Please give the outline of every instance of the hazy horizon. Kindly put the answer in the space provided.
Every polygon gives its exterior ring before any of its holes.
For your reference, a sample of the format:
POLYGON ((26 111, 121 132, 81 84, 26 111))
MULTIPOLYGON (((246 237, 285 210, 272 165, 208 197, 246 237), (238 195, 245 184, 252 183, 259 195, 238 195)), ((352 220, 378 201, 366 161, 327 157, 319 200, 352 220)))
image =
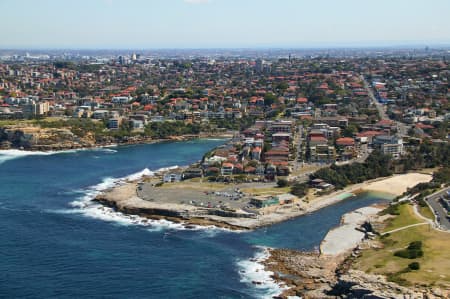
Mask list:
POLYGON ((412 42, 384 43, 352 44, 349 43, 324 45, 317 44, 311 45, 286 46, 280 45, 266 45, 250 47, 241 46, 217 47, 141 47, 117 47, 113 48, 99 47, 3 47, 0 45, 0 51, 16 50, 21 51, 42 51, 46 50, 53 51, 76 50, 83 51, 154 51, 163 51, 180 50, 178 51, 189 50, 250 50, 260 51, 269 50, 333 50, 346 49, 350 50, 379 49, 418 49, 427 47, 430 48, 441 48, 445 49, 450 47, 450 42, 412 42))
POLYGON ((264 0, 156 0, 152 1, 136 0, 89 0, 69 1, 47 0, 40 1, 24 0, 1 0, 0 8, 4 13, 0 19, 0 26, 5 29, 0 32, 1 49, 84 49, 88 50, 103 49, 214 49, 309 48, 362 48, 371 47, 450 46, 450 19, 446 16, 450 9, 450 1, 436 0, 431 3, 419 0, 378 1, 369 5, 356 0, 328 1, 284 0, 280 1, 264 0))

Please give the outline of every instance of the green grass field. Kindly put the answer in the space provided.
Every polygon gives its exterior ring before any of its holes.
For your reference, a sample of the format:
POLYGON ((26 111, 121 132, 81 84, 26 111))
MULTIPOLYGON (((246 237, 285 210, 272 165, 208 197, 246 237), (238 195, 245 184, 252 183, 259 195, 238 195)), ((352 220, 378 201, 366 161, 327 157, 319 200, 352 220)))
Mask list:
POLYGON ((406 204, 402 204, 398 207, 400 214, 401 217, 396 217, 390 221, 386 227, 383 231, 384 232, 390 231, 399 228, 413 224, 420 223, 424 222, 424 221, 416 216, 410 205, 406 204))
MULTIPOLYGON (((363 251, 361 257, 357 258, 353 266, 355 269, 359 269, 369 273, 385 275, 391 280, 404 285, 438 286, 445 289, 450 288, 450 233, 441 232, 433 229, 428 225, 422 225, 391 233, 389 235, 379 238, 384 248, 380 249, 369 249, 363 251), (394 252, 407 247, 409 243, 414 241, 422 241, 423 245, 423 257, 412 259, 407 259, 394 256, 394 252), (404 271, 411 262, 420 262, 420 270, 412 271, 404 271)), ((386 231, 415 223, 419 223, 423 221, 416 216, 410 205, 402 205, 400 211, 400 215, 389 221, 386 231)))
POLYGON ((435 220, 435 217, 429 206, 427 205, 428 206, 420 207, 419 208, 419 213, 423 216, 433 221, 435 220))

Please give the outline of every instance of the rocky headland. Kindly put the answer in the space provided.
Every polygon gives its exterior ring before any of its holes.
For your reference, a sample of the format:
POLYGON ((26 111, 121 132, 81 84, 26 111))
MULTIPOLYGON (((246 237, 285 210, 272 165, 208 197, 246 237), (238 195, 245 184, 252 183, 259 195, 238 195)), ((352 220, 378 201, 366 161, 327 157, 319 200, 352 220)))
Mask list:
POLYGON ((405 287, 386 280, 386 276, 370 274, 352 268, 353 261, 360 254, 361 250, 375 244, 370 241, 374 235, 371 225, 378 226, 387 218, 379 215, 375 212, 380 211, 380 207, 369 207, 360 209, 344 215, 340 226, 330 231, 322 242, 320 251, 314 252, 306 252, 284 249, 270 249, 270 257, 263 262, 266 270, 274 273, 273 278, 281 284, 287 286, 279 298, 313 298, 317 299, 336 298, 368 298, 385 299, 389 298, 402 299, 421 299, 448 298, 450 292, 434 287, 405 287))
POLYGON ((206 134, 173 136, 169 136, 164 139, 156 139, 142 135, 137 135, 121 137, 116 137, 112 135, 95 136, 94 132, 89 132, 82 134, 73 134, 71 127, 63 128, 43 128, 33 125, 7 125, 0 128, 0 150, 17 149, 32 151, 55 151, 77 149, 90 148, 120 144, 121 145, 152 143, 167 141, 180 141, 198 138, 228 138, 233 135, 227 133, 215 134, 206 134))

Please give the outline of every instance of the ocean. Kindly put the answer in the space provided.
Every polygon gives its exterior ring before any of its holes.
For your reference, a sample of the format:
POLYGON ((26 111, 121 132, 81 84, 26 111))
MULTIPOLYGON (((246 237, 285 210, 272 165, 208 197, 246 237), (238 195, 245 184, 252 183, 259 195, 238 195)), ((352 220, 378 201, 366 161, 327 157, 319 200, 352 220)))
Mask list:
POLYGON ((205 152, 223 143, 223 140, 205 139, 189 141, 114 147, 52 153, 25 152, 13 150, 0 152, 0 298, 269 298, 280 293, 283 287, 276 284, 258 261, 266 256, 266 247, 314 250, 318 246, 328 230, 338 225, 342 214, 379 201, 376 195, 364 194, 345 200, 340 203, 301 217, 250 232, 233 232, 216 228, 185 229, 180 225, 165 221, 149 221, 121 214, 91 202, 92 198, 101 191, 127 178, 135 178, 152 173, 162 168, 187 165, 200 159, 205 152), (263 282, 256 286, 252 281, 263 282))

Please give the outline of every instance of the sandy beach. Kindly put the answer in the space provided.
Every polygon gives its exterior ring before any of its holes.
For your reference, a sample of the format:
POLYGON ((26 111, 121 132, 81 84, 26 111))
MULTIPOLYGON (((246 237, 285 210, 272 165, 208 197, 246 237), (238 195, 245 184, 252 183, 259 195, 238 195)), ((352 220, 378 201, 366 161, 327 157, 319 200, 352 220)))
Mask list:
POLYGON ((407 189, 412 187, 419 183, 429 182, 432 178, 432 176, 428 174, 416 173, 408 173, 404 174, 396 175, 386 179, 371 182, 366 184, 363 188, 366 191, 373 191, 377 192, 388 193, 398 196, 402 194, 407 191, 407 189))
MULTIPOLYGON (((356 229, 364 223, 374 218, 381 209, 374 207, 367 207, 345 214, 342 218, 341 225, 334 229, 328 232, 321 245, 321 253, 328 255, 340 255, 348 252, 358 246, 366 234, 356 229)), ((387 178, 350 186, 347 191, 348 192, 359 190, 389 194, 397 196, 401 195, 409 189, 419 183, 431 181, 432 175, 417 173, 409 173, 394 176, 387 178)))

